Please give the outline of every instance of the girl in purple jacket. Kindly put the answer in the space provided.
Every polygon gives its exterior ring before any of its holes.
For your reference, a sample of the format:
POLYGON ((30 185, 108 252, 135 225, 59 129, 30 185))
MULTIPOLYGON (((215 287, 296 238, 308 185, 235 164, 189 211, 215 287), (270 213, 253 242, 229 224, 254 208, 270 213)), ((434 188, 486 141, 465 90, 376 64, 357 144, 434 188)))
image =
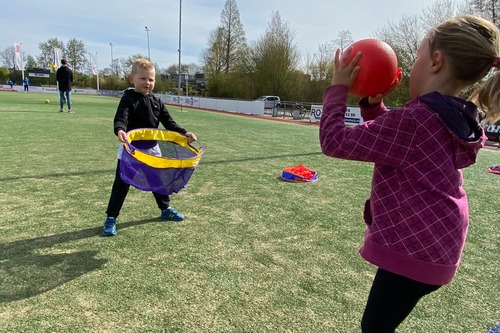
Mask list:
POLYGON ((356 63, 363 56, 360 52, 348 63, 350 49, 341 62, 339 49, 335 55, 332 85, 324 91, 323 112, 320 124, 320 141, 323 153, 333 157, 374 163, 374 170, 371 195, 365 206, 364 218, 367 226, 364 243, 360 250, 361 257, 378 267, 367 302, 361 324, 363 333, 374 332, 378 333, 393 332, 410 313, 422 297, 451 282, 458 268, 468 228, 468 203, 464 189, 461 169, 473 164, 486 139, 478 120, 478 108, 473 102, 457 97, 461 91, 484 78, 493 67, 496 71, 473 95, 473 99, 490 120, 500 118, 500 32, 493 24, 479 17, 461 16, 449 20, 431 29, 421 43, 410 76, 410 92, 412 99, 400 109, 388 111, 381 100, 399 84, 400 77, 395 79, 394 84, 386 93, 361 99, 360 104, 365 123, 351 128, 345 126, 344 117, 348 92, 359 70, 356 63))

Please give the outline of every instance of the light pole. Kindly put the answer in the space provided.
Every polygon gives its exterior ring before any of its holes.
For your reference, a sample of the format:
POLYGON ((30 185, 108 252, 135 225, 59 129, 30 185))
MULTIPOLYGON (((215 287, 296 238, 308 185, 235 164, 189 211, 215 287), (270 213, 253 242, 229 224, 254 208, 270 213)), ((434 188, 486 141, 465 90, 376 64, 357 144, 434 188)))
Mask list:
POLYGON ((145 30, 147 33, 147 37, 148 53, 148 60, 152 60, 150 58, 150 50, 149 35, 149 31, 150 31, 147 26, 145 26, 145 30))
POLYGON ((111 74, 113 71, 113 45, 111 42, 109 43, 111 50, 111 62, 110 66, 111 70, 111 74))
POLYGON ((178 51, 179 55, 178 64, 178 95, 179 97, 181 86, 181 28, 182 8, 182 0, 180 0, 179 9, 179 44, 178 51))
POLYGON ((24 74, 24 70, 23 55, 23 45, 24 44, 20 43, 20 54, 21 64, 21 68, 23 84, 24 84, 24 78, 25 78, 24 74))

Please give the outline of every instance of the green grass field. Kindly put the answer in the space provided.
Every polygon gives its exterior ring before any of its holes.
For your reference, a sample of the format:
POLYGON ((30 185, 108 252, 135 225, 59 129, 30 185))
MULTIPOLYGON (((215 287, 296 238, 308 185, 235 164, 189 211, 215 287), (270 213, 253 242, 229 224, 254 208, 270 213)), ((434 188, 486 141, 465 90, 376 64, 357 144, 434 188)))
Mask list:
MULTIPOLYGON (((47 94, 0 93, 0 208, 0 332, 360 332, 359 324, 375 268, 361 259, 357 251, 363 240, 362 206, 369 194, 372 164, 332 159, 321 154, 317 127, 188 109, 169 108, 178 123, 196 134, 207 149, 187 188, 171 198, 172 205, 187 216, 183 223, 163 222, 158 219, 159 211, 151 194, 131 189, 119 218, 118 236, 108 238, 99 237, 115 171, 117 142, 112 130, 118 98, 73 95, 75 114, 59 113, 58 97, 50 94, 51 103, 43 104, 47 94), (317 183, 290 183, 279 180, 282 169, 301 163, 319 172, 317 183)), ((500 176, 486 172, 487 166, 500 164, 499 151, 483 150, 474 166, 463 171, 470 204, 471 226, 460 269, 453 283, 423 299, 400 328, 400 332, 425 333, 440 332, 483 333, 500 320, 500 253, 498 193, 500 176)))

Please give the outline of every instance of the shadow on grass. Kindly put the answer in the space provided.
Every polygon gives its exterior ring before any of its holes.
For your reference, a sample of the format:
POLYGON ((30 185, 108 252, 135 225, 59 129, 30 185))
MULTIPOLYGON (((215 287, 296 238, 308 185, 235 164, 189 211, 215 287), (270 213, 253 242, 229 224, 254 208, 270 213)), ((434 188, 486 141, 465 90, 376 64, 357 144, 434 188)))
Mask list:
MULTIPOLYGON (((33 252, 42 249, 51 247, 57 244, 93 237, 100 237, 102 227, 97 227, 54 235, 46 236, 0 244, 0 251, 2 255, 0 259, 0 303, 5 303, 32 297, 54 289, 70 281, 90 272, 99 270, 108 260, 96 258, 98 251, 84 251, 50 254, 38 254, 33 252)), ((120 223, 119 229, 160 221, 158 218, 120 223)))
POLYGON ((273 155, 258 157, 251 157, 247 158, 222 160, 207 161, 203 161, 203 159, 201 159, 199 164, 202 165, 215 164, 232 163, 239 162, 256 161, 260 160, 281 159, 291 157, 311 156, 314 155, 323 155, 323 153, 321 152, 312 152, 308 153, 288 154, 277 155, 273 155))
POLYGON ((49 111, 31 110, 33 111, 25 110, 0 110, 0 113, 46 113, 51 114, 56 113, 60 113, 59 110, 55 111, 49 111))
MULTIPOLYGON (((115 169, 107 169, 105 170, 93 170, 77 172, 57 173, 48 174, 42 175, 28 175, 13 177, 0 177, 0 181, 14 181, 26 179, 42 179, 63 177, 74 176, 78 176, 92 174, 100 174, 105 173, 114 174, 115 169)), ((277 155, 273 155, 257 157, 253 157, 237 159, 220 160, 206 161, 200 160, 200 165, 222 164, 229 163, 233 163, 264 160, 279 159, 290 157, 312 156, 315 155, 323 155, 323 152, 309 152, 311 153, 287 154, 277 155)))
POLYGON ((116 169, 108 169, 104 170, 91 170, 78 172, 56 173, 41 175, 25 175, 14 177, 9 177, 1 178, 0 176, 0 181, 14 181, 26 179, 43 179, 63 177, 74 176, 83 176, 91 174, 102 174, 104 173, 114 175, 116 169))

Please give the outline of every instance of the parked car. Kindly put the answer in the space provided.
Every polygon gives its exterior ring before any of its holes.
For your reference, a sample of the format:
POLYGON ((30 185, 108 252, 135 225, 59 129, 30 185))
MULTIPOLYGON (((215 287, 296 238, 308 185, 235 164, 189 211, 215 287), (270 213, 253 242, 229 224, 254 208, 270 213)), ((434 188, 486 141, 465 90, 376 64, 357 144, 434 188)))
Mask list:
POLYGON ((281 104, 280 97, 276 96, 261 96, 254 101, 264 101, 264 107, 268 109, 279 108, 281 107, 281 104))

